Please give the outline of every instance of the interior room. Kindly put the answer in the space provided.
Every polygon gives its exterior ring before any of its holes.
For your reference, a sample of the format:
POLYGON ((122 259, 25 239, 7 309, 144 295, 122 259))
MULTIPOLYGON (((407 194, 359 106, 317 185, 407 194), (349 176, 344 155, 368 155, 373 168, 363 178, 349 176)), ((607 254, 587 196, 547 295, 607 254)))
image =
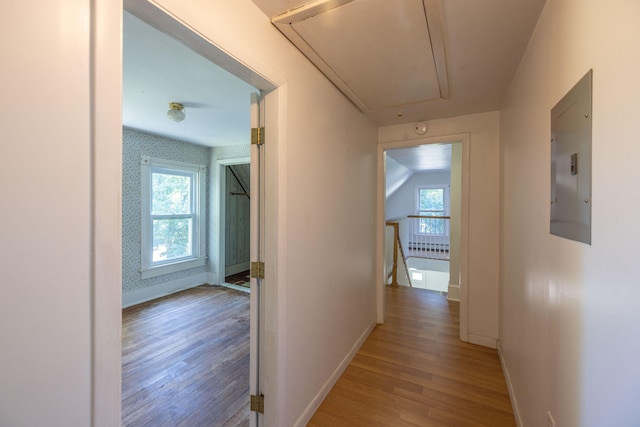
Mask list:
POLYGON ((250 95, 258 90, 173 38, 125 11, 123 32, 122 267, 123 342, 122 357, 122 425, 210 422, 214 424, 248 423, 249 387, 249 330, 250 178, 250 95))
MULTIPOLYGON (((165 262, 175 248, 163 242, 127 267, 152 240, 140 238, 140 250, 127 244, 124 189, 159 173, 181 183, 220 184, 228 161, 249 163, 260 172, 250 174, 250 271, 247 321, 224 317, 248 328, 248 391, 231 399, 247 398, 249 426, 396 425, 639 426, 640 367, 635 359, 640 351, 636 248, 640 233, 633 184, 640 181, 636 93, 640 93, 640 4, 626 0, 602 2, 570 0, 490 1, 402 0, 242 0, 226 1, 126 0, 54 1, 8 3, 2 18, 3 141, 0 151, 2 269, 0 275, 0 425, 95 427, 123 424, 123 307, 224 279, 219 238, 194 239, 188 266, 202 282, 196 285, 165 262), (457 279, 450 276, 446 296, 407 286, 387 287, 386 212, 385 156, 388 151, 433 144, 460 144, 460 253, 457 279), (154 104, 163 127, 177 124, 166 116, 170 109, 185 113, 173 137, 126 124, 123 27, 129 13, 239 78, 257 96, 239 101, 248 110, 242 138, 257 141, 238 152, 183 139, 191 119, 208 108, 168 94, 154 104), (144 145, 181 141, 171 149, 184 157, 167 162, 157 153, 138 153, 140 170, 124 177, 128 134, 144 145), (570 97, 579 81, 588 96, 570 97)), ((221 237, 221 216, 212 207, 222 191, 214 184, 203 207, 208 220, 197 222, 194 211, 147 219, 195 225, 210 236, 221 237)), ((161 69, 173 69, 173 83, 197 79, 177 62, 162 62, 135 85, 152 82, 161 69)))
MULTIPOLYGON (((449 293, 449 286, 455 287, 458 283, 459 272, 460 222, 460 214, 459 210, 461 190, 460 185, 461 179, 459 167, 452 167, 452 162, 458 166, 461 162, 461 148, 459 143, 425 145, 385 151, 385 209, 387 232, 386 248, 387 276, 391 279, 390 283, 445 293, 449 293), (396 270, 394 283, 393 259, 396 258, 396 270), (396 253, 388 248, 396 246, 396 253), (398 227, 397 236, 393 235, 398 227)), ((457 289, 453 289, 452 299, 459 301, 457 289)))

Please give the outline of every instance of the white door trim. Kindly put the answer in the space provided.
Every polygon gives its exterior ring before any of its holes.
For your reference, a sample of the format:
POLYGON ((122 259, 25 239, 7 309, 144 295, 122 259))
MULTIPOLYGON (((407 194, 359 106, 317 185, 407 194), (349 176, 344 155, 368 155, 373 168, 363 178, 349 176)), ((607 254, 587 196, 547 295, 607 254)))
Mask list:
MULTIPOLYGON (((91 84, 92 154, 91 168, 93 205, 91 212, 92 226, 92 292, 91 313, 93 322, 91 326, 92 334, 91 386, 92 390, 92 425, 97 427, 119 425, 121 416, 121 272, 120 265, 122 256, 121 235, 121 175, 122 155, 120 142, 122 134, 121 98, 122 88, 122 2, 108 0, 94 0, 91 27, 92 80, 91 84)), ((266 98, 276 102, 270 112, 270 142, 273 146, 273 162, 284 162, 280 157, 278 136, 283 135, 285 122, 279 114, 286 99, 285 79, 265 64, 259 63, 257 68, 250 68, 246 62, 233 55, 239 49, 224 49, 217 39, 208 39, 155 3, 144 0, 126 0, 126 10, 169 35, 177 38, 192 49, 215 63, 224 63, 226 70, 263 91, 270 91, 266 98)), ((268 397, 267 409, 280 405, 277 394, 278 342, 267 345, 265 354, 272 369, 264 386, 273 392, 268 397)), ((267 299, 273 303, 272 307, 268 306, 262 321, 274 327, 278 324, 277 295, 278 289, 267 290, 267 299)), ((265 244, 273 249, 271 276, 277 276, 279 246, 276 240, 271 241, 268 233, 265 244)), ((264 417, 265 423, 278 424, 278 413, 271 409, 264 417)), ((276 230, 278 217, 272 216, 265 228, 276 230)), ((269 180, 279 182, 278 168, 273 167, 269 180)), ((274 186, 267 197, 276 197, 278 186, 274 186)))
MULTIPOLYGON (((226 175, 225 167, 240 164, 251 164, 251 157, 240 157, 238 158, 220 159, 216 161, 216 165, 218 172, 218 196, 217 205, 214 209, 218 210, 218 216, 219 220, 217 226, 217 233, 215 229, 210 235, 214 235, 215 242, 210 242, 217 245, 217 252, 218 256, 212 262, 213 269, 217 274, 219 284, 224 283, 226 275, 225 267, 226 263, 226 240, 225 236, 226 210, 226 175)), ((209 216, 216 217, 212 211, 209 216)))
POLYGON ((461 223, 460 262, 460 339, 468 342, 468 295, 469 277, 468 273, 469 265, 469 219, 470 135, 466 133, 461 133, 407 140, 378 143, 377 166, 377 197, 376 258, 377 283, 376 290, 376 313, 378 323, 384 323, 384 314, 385 306, 384 291, 386 283, 386 276, 384 270, 385 212, 385 150, 413 147, 427 144, 446 143, 462 143, 462 160, 461 223))

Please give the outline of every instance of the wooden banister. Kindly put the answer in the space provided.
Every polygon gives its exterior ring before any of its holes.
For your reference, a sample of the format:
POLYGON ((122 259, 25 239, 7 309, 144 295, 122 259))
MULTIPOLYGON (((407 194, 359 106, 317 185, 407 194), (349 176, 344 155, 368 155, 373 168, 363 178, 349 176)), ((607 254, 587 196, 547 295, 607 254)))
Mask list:
POLYGON ((396 222, 386 222, 386 226, 392 226, 394 231, 393 257, 392 278, 391 287, 398 287, 397 276, 397 261, 398 257, 397 244, 399 236, 399 224, 396 222))
POLYGON ((400 251, 400 255, 406 271, 407 275, 407 280, 410 287, 412 286, 410 277, 409 276, 403 249, 400 241, 399 230, 399 222, 387 221, 385 225, 393 227, 394 231, 393 256, 392 278, 391 287, 399 287, 398 278, 398 250, 400 251))

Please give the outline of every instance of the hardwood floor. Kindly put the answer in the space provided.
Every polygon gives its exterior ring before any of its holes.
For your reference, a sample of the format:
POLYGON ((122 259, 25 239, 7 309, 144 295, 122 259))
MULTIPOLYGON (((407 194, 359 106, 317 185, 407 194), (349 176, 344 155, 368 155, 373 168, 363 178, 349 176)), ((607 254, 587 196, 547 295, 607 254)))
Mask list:
POLYGON ((122 389, 122 426, 249 426, 249 294, 221 287, 205 285, 123 310, 122 389))
POLYGON ((225 282, 231 284, 233 284, 241 286, 249 286, 250 276, 250 271, 244 271, 239 273, 225 277, 225 282))
POLYGON ((385 323, 376 327, 315 414, 308 426, 425 426, 473 427, 484 426, 499 427, 516 425, 505 382, 496 350, 461 342, 458 338, 459 318, 459 303, 447 301, 445 296, 422 289, 388 287, 386 291, 387 305, 385 323))
MULTIPOLYGON (((496 350, 460 342, 458 338, 458 303, 446 301, 446 296, 426 290, 400 287, 386 289, 387 304, 386 323, 376 327, 322 404, 308 426, 376 426, 503 427, 516 425, 496 350)), ((123 310, 123 403, 122 426, 249 426, 249 296, 245 293, 221 287, 203 286, 123 310)))

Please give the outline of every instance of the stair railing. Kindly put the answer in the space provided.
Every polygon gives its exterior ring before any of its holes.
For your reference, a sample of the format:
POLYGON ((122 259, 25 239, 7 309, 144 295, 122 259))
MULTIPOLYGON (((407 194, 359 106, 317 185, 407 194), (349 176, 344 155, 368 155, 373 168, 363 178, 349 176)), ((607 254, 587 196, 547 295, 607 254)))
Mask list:
POLYGON ((409 275, 408 269, 406 265, 406 260, 402 246, 399 233, 399 223, 394 221, 390 221, 386 222, 386 227, 393 227, 393 261, 391 273, 391 287, 399 287, 398 277, 399 271, 398 265, 398 261, 402 262, 408 285, 408 286, 412 287, 411 282, 409 275))
POLYGON ((409 215, 409 241, 407 247, 411 254, 416 254, 418 257, 440 259, 448 259, 450 247, 450 216, 435 216, 409 215))

